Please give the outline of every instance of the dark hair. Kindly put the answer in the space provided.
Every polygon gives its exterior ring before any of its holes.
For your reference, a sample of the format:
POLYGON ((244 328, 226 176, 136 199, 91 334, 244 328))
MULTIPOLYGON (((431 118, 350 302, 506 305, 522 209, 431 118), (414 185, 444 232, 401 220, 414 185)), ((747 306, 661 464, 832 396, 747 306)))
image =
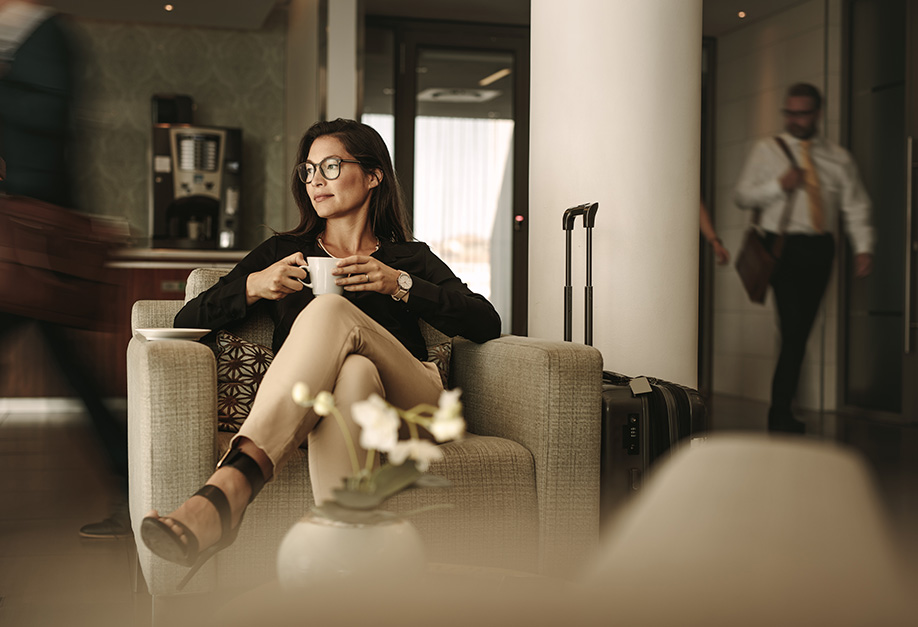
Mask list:
MULTIPOLYGON (((323 136, 333 136, 339 140, 367 174, 373 174, 377 171, 382 171, 382 178, 378 185, 370 191, 369 220, 372 232, 378 239, 393 242, 409 242, 412 237, 401 188, 391 162, 388 149, 378 132, 370 126, 351 120, 339 118, 333 121, 321 121, 314 124, 308 129, 301 140, 297 153, 297 164, 305 162, 314 141, 323 136)), ((307 193, 306 186, 293 170, 291 186, 293 195, 300 212, 300 224, 285 234, 315 237, 325 229, 325 219, 318 216, 307 193)))
POLYGON ((815 110, 821 110, 822 102, 822 97, 820 91, 814 85, 807 83, 797 83, 790 86, 787 90, 786 97, 807 97, 813 100, 815 110))

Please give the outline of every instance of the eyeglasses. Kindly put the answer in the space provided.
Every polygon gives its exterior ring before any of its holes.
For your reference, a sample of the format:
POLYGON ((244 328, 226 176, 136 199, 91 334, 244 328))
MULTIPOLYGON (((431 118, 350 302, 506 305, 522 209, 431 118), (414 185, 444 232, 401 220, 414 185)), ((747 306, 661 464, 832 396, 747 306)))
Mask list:
POLYGON ((804 110, 800 110, 782 109, 782 114, 787 117, 805 117, 816 113, 816 109, 804 110))
POLYGON ((321 161, 318 165, 308 162, 299 163, 296 167, 296 172, 300 180, 305 184, 311 183, 318 168, 326 180, 334 180, 338 178, 340 174, 340 163, 351 163, 360 164, 360 161, 333 157, 327 157, 321 161))

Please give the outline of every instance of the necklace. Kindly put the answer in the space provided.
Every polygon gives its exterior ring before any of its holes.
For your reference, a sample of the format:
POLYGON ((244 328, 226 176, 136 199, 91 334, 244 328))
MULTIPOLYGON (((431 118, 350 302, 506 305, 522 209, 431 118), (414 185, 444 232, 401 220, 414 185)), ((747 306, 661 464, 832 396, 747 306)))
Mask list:
MULTIPOLYGON (((322 250, 332 258, 339 259, 339 258, 329 252, 325 247, 322 238, 317 236, 317 242, 322 250)), ((379 250, 379 241, 378 238, 374 249, 374 253, 379 250)))

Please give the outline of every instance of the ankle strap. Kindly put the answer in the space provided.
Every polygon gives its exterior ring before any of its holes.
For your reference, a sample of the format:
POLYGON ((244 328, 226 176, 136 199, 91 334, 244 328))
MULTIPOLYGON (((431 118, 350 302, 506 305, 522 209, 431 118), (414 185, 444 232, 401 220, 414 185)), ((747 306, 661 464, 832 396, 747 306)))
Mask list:
POLYGON ((238 448, 234 448, 226 457, 220 465, 220 467, 230 466, 236 469, 242 473, 249 483, 251 487, 250 503, 262 489, 265 483, 264 475, 258 463, 250 456, 243 452, 238 448))
POLYGON ((224 492, 219 488, 210 484, 204 484, 193 496, 202 496, 211 502, 217 511, 220 519, 222 529, 222 533, 221 537, 227 537, 231 529, 231 510, 229 502, 224 492))

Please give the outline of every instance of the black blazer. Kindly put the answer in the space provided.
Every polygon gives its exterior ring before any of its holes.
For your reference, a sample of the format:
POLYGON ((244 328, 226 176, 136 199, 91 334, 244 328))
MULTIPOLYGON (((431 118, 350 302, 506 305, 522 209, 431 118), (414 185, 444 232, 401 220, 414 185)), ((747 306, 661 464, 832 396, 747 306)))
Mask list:
MULTIPOLYGON (((381 240, 379 248, 372 256, 387 265, 412 275, 413 284, 408 303, 394 300, 391 296, 374 292, 343 292, 345 297, 388 330, 419 360, 427 361, 427 349, 417 322, 420 318, 449 337, 459 335, 479 343, 498 337, 501 325, 499 315, 487 299, 472 292, 423 242, 387 243, 381 240)), ((305 256, 329 256, 313 238, 277 234, 259 245, 213 286, 186 304, 175 317, 175 327, 211 328, 215 331, 246 316, 250 310, 246 303, 246 281, 249 274, 260 271, 281 259, 299 251, 305 256)), ((314 298, 310 289, 304 287, 301 291, 289 295, 278 301, 262 299, 252 305, 251 310, 265 310, 275 323, 273 348, 276 352, 284 342, 297 315, 314 298)))

